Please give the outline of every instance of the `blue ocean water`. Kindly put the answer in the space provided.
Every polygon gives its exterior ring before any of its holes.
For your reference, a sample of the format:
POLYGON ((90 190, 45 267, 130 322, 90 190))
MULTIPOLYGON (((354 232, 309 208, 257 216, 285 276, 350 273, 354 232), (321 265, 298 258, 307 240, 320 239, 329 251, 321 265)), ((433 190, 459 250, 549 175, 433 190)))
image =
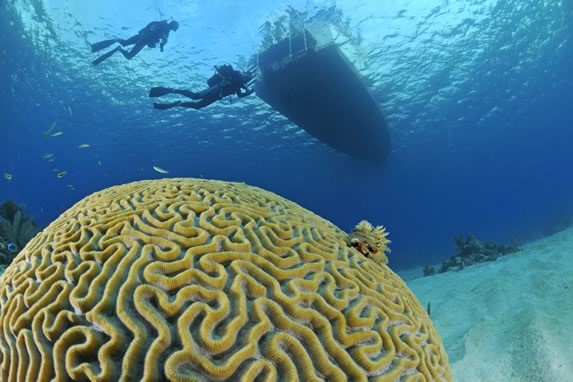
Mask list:
POLYGON ((526 241, 539 237, 558 222, 573 215, 573 111, 571 106, 573 46, 573 7, 570 2, 554 0, 462 1, 300 1, 123 1, 5 0, 0 6, 0 173, 11 174, 11 179, 0 178, 0 201, 15 199, 41 225, 47 224, 81 198, 102 188, 135 180, 166 177, 152 168, 157 165, 174 177, 196 177, 240 181, 268 189, 298 203, 349 231, 361 218, 388 227, 391 243, 390 265, 396 270, 436 262, 454 253, 454 234, 471 232, 481 240, 526 241), (154 110, 147 95, 152 85, 201 89, 217 63, 241 64, 258 51, 262 41, 261 25, 285 15, 289 6, 313 14, 322 12, 345 38, 342 48, 364 78, 384 110, 391 132, 393 149, 385 166, 380 168, 337 152, 287 121, 254 95, 240 100, 235 97, 199 111, 184 109, 154 110), (129 37, 151 21, 173 17, 181 23, 179 31, 172 33, 163 53, 156 49, 145 49, 130 62, 117 55, 95 68, 89 63, 98 56, 90 52, 89 44, 111 37, 129 37))

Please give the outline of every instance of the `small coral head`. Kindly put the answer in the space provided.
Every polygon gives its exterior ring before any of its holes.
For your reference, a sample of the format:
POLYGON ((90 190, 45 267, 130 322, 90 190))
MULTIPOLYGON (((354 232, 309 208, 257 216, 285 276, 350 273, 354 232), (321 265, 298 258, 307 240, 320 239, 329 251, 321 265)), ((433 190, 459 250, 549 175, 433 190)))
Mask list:
POLYGON ((383 226, 374 226, 366 220, 361 220, 348 235, 348 239, 347 242, 349 246, 355 248, 365 256, 374 260, 377 262, 385 264, 388 262, 386 252, 391 252, 387 245, 391 241, 387 238, 388 233, 383 226))

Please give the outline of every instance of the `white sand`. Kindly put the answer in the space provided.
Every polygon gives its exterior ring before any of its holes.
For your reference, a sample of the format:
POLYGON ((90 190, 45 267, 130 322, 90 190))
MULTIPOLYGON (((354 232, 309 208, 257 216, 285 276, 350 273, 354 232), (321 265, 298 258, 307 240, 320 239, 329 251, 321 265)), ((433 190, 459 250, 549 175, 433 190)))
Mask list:
POLYGON ((478 382, 483 381, 548 382, 573 381, 573 228, 525 246, 520 252, 503 257, 494 262, 472 266, 458 272, 451 272, 413 280, 407 283, 425 306, 431 301, 431 316, 444 342, 456 382, 478 382))

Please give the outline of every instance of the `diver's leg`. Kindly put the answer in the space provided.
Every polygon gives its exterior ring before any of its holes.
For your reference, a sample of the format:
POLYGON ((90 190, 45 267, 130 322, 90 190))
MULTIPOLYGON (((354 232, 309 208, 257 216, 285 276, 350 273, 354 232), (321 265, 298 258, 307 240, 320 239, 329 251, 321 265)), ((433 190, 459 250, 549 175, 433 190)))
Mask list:
POLYGON ((139 34, 134 36, 133 36, 128 39, 117 39, 117 42, 121 44, 123 47, 136 44, 138 42, 139 38, 139 34))
POLYGON ((213 93, 219 94, 219 87, 217 86, 198 92, 194 92, 190 90, 159 87, 152 88, 149 94, 150 97, 156 97, 171 93, 185 96, 194 100, 200 100, 204 98, 210 94, 213 93))
POLYGON ((145 46, 145 44, 137 43, 130 51, 126 51, 125 49, 119 47, 117 48, 119 52, 123 54, 123 55, 126 59, 130 60, 142 50, 145 46))
POLYGON ((156 109, 161 110, 165 110, 170 109, 174 107, 179 106, 181 105, 181 101, 175 101, 177 102, 169 103, 153 103, 153 107, 156 109))
POLYGON ((207 97, 206 97, 197 102, 183 102, 179 101, 172 103, 165 104, 155 103, 153 104, 154 108, 161 110, 166 110, 178 106, 195 109, 200 109, 209 105, 215 102, 221 98, 217 95, 212 95, 207 97))
POLYGON ((172 88, 171 93, 179 94, 192 99, 195 100, 200 100, 202 97, 200 93, 197 93, 190 90, 183 90, 173 89, 172 88))
POLYGON ((178 105, 186 108, 199 109, 203 106, 198 105, 202 102, 200 101, 198 102, 182 102, 178 105))
POLYGON ((121 51, 121 47, 117 47, 104 54, 98 58, 92 61, 93 66, 94 65, 98 65, 99 64, 110 57, 118 51, 121 51))
POLYGON ((186 107, 196 109, 201 109, 215 102, 219 99, 219 97, 215 97, 211 96, 212 97, 206 97, 197 102, 181 102, 179 106, 184 107, 186 107))

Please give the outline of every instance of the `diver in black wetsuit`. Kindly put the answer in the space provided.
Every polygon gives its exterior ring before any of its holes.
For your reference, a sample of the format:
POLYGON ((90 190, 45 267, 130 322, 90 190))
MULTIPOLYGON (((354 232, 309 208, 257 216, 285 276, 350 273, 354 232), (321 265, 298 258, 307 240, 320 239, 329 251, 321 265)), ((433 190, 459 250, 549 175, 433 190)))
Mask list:
POLYGON ((196 109, 200 109, 213 103, 221 99, 226 96, 234 94, 241 98, 252 94, 255 90, 248 87, 249 82, 254 78, 254 68, 245 72, 234 70, 231 65, 223 65, 215 68, 217 72, 206 82, 210 87, 197 93, 189 90, 180 90, 169 88, 159 87, 155 87, 150 90, 149 97, 157 97, 168 94, 179 94, 197 101, 198 102, 186 102, 178 101, 171 103, 153 103, 154 109, 165 110, 178 106, 196 109))
POLYGON ((122 53, 125 58, 129 60, 137 54, 146 46, 154 49, 158 42, 162 53, 167 42, 170 30, 177 31, 179 24, 176 20, 170 21, 164 20, 160 21, 154 21, 150 23, 145 27, 139 31, 137 35, 133 36, 126 40, 117 38, 106 40, 92 44, 91 47, 92 52, 96 52, 106 48, 115 43, 119 43, 121 45, 104 54, 91 63, 97 65, 118 52, 122 53), (128 51, 122 48, 130 45, 134 45, 132 49, 128 51))

